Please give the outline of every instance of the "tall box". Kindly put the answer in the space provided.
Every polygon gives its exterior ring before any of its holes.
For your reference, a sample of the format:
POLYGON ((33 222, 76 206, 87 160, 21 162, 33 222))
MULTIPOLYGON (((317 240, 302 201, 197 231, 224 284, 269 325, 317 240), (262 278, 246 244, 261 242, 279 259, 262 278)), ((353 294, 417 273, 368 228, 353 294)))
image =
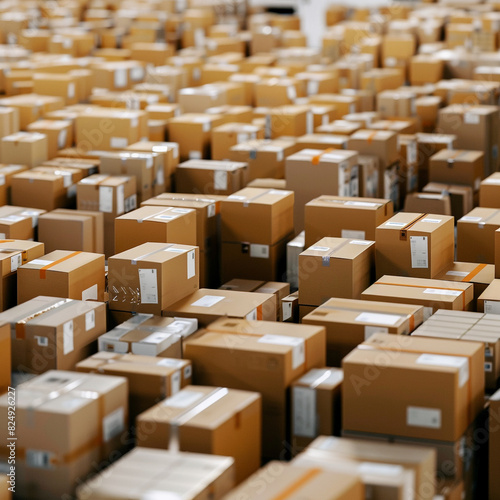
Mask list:
POLYGON ((115 310, 154 314, 159 315, 172 304, 182 299, 197 290, 199 286, 199 252, 197 247, 183 245, 160 243, 145 243, 110 257, 108 261, 108 283, 110 308, 115 310))
POLYGON ((406 213, 401 212, 379 226, 376 230, 376 272, 378 277, 388 274, 393 275, 418 277, 423 278, 433 278, 454 260, 454 222, 453 217, 441 215, 406 213))

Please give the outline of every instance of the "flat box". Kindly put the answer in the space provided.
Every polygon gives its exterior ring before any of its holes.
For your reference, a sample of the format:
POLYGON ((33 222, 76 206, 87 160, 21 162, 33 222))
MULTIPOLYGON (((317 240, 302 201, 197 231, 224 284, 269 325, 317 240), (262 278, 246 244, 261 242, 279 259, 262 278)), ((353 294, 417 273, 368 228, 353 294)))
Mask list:
POLYGON ((379 332, 401 335, 410 335, 424 320, 424 311, 422 306, 394 303, 332 298, 302 318, 302 324, 322 326, 326 327, 326 334, 327 362, 328 366, 341 366, 341 361, 345 356, 373 334, 379 332))
POLYGON ((405 198, 404 211, 406 212, 421 213, 433 213, 433 214, 450 216, 452 215, 451 202, 451 198, 449 194, 445 193, 408 193, 405 198))
POLYGON ((49 159, 56 157, 59 149, 63 149, 72 146, 73 142, 73 126, 70 121, 56 120, 40 120, 30 124, 26 129, 30 132, 37 132, 46 135, 47 139, 48 155, 49 159))
POLYGON ((247 163, 228 161, 202 160, 197 159, 186 161, 179 164, 175 172, 176 190, 181 193, 185 193, 201 195, 229 195, 241 189, 246 185, 247 179, 247 163))
POLYGON ((98 337, 106 331, 106 311, 105 304, 101 303, 39 296, 0 314, 2 321, 10 324, 13 333, 12 338, 12 365, 16 370, 31 373, 43 373, 51 369, 66 370, 73 370, 76 364, 96 351, 98 337))
POLYGON ((73 252, 58 250, 45 255, 41 259, 36 259, 18 268, 18 303, 24 302, 40 295, 46 295, 81 300, 91 300, 104 301, 105 276, 104 263, 104 255, 85 252, 73 252))
POLYGON ((454 260, 454 220, 451 216, 416 213, 405 213, 401 212, 377 227, 375 235, 376 245, 376 268, 377 278, 388 274, 424 278, 433 278, 454 260))
MULTIPOLYGON (((249 292, 253 292, 265 285, 264 281, 245 279, 233 279, 225 283, 218 289, 222 290, 227 290, 249 292)), ((275 293, 270 291, 268 292, 261 292, 264 293, 275 293)))
POLYGON ((500 314, 500 279, 494 279, 486 288, 477 299, 477 312, 483 312, 489 314, 500 314))
POLYGON ((363 291, 372 283, 375 243, 371 241, 340 238, 323 238, 300 254, 299 259, 299 301, 300 305, 318 306, 330 298, 335 297, 358 299, 363 291))
POLYGON ((305 205, 305 231, 306 237, 305 244, 307 248, 314 244, 323 237, 331 237, 354 238, 362 240, 375 240, 375 231, 378 226, 392 217, 394 211, 392 202, 384 199, 362 198, 330 196, 320 196, 305 205))
POLYGON ((32 168, 37 166, 49 159, 48 152, 48 140, 46 135, 36 132, 19 132, 15 134, 3 137, 0 141, 1 149, 0 158, 2 163, 9 164, 21 164, 26 165, 32 168))
POLYGON ((211 137, 211 144, 212 158, 215 160, 226 160, 231 159, 231 149, 232 147, 251 140, 264 139, 264 128, 253 125, 244 123, 227 123, 213 129, 211 137))
POLYGON ((500 429, 499 425, 500 421, 500 391, 498 391, 490 398, 489 421, 489 431, 490 429, 489 441, 489 500, 495 500, 500 494, 500 478, 496 472, 500 464, 500 429))
MULTIPOLYGON (((194 384, 200 384, 260 392, 262 396, 263 410, 263 456, 270 458, 286 454, 282 442, 289 439, 289 427, 287 423, 289 412, 287 391, 293 381, 311 369, 325 367, 325 335, 323 327, 318 327, 258 321, 234 320, 226 317, 207 327, 207 333, 186 343, 185 357, 193 362, 194 372, 194 384)), ((245 292, 232 292, 240 295, 245 292)))
POLYGON ((293 232, 293 217, 294 193, 290 191, 269 189, 245 188, 231 195, 221 202, 221 241, 226 242, 248 242, 261 245, 274 245, 293 232))
POLYGON ((281 462, 270 462, 253 475, 249 479, 226 496, 224 500, 238 500, 244 498, 250 500, 272 500, 280 498, 288 498, 292 499, 299 498, 313 498, 317 500, 363 500, 365 496, 365 489, 359 477, 354 470, 347 473, 340 471, 335 472, 323 470, 309 466, 294 465, 281 462), (272 482, 265 478, 273 478, 272 482))
POLYGON ((500 173, 493 173, 481 182, 479 192, 479 207, 496 208, 500 208, 500 173))
POLYGON ((171 316, 193 318, 197 318, 200 326, 205 326, 218 319, 224 316, 231 318, 236 318, 252 320, 252 319, 270 321, 275 321, 276 315, 275 295, 268 294, 241 292, 226 290, 200 289, 187 297, 173 304, 161 313, 164 316, 171 316))
POLYGON ((457 221, 457 260, 467 262, 495 264, 495 231, 500 228, 500 210, 491 208, 475 208, 457 221))
POLYGON ((20 207, 6 206, 2 206, 0 209, 0 239, 30 240, 34 238, 34 223, 32 217, 24 210, 20 207))
POLYGON ((385 275, 364 291, 361 295, 362 300, 403 303, 424 306, 424 321, 439 309, 445 309, 461 311, 467 311, 472 309, 474 294, 474 289, 471 283, 452 282, 439 280, 385 275))
MULTIPOLYGON (((12 369, 11 358, 11 332, 9 324, 5 323, 0 328, 0 358, 1 362, 0 377, 0 394, 4 394, 11 385, 11 373, 12 369)), ((0 487, 4 487, 0 485, 0 487)))
POLYGON ((163 310, 197 290, 199 286, 199 249, 193 246, 161 243, 144 243, 110 257, 108 261, 108 283, 110 308, 115 310, 128 311, 161 315, 163 310))
POLYGON ((296 452, 300 452, 312 443, 314 439, 321 435, 326 436, 340 435, 341 423, 341 389, 343 381, 343 371, 337 368, 314 368, 291 384, 291 421, 292 449, 296 452))
POLYGON ((196 210, 187 208, 144 206, 120 216, 115 219, 115 252, 119 253, 147 242, 170 243, 177 243, 185 245, 197 245, 196 210))
POLYGON ((281 306, 281 302, 284 298, 290 294, 290 283, 268 281, 264 284, 255 290, 258 293, 271 293, 275 295, 276 299, 277 317, 277 321, 282 321, 281 313, 282 309, 281 306))
POLYGON ((260 467, 261 454, 262 401, 260 393, 197 385, 186 387, 176 394, 169 397, 139 415, 136 421, 136 444, 141 447, 161 449, 169 449, 177 446, 182 451, 232 457, 235 461, 236 475, 236 483, 242 482, 260 467), (173 426, 177 429, 174 436, 173 426))
POLYGON ((425 193, 445 193, 450 196, 451 212, 456 221, 472 210, 474 205, 473 198, 473 188, 468 186, 464 186, 453 184, 429 183, 423 187, 422 191, 425 193))
POLYGON ((348 146, 350 150, 358 151, 359 154, 366 155, 373 155, 379 158, 382 167, 386 167, 398 160, 397 139, 397 134, 393 132, 388 131, 366 130, 357 130, 349 137, 348 146))
POLYGON ((82 500, 140 500, 150 493, 165 496, 171 495, 173 490, 187 500, 201 500, 210 497, 214 500, 220 500, 233 489, 235 482, 235 467, 233 458, 182 452, 175 452, 137 447, 128 453, 115 463, 106 469, 106 472, 99 475, 80 486, 77 491, 77 499, 82 500), (135 478, 136 473, 145 481, 140 485, 135 478))
POLYGON ((29 169, 28 165, 8 165, 0 164, 0 204, 5 205, 12 203, 11 190, 12 176, 16 174, 20 173, 29 169))
POLYGON ((477 151, 456 150, 452 151, 446 149, 438 152, 429 158, 429 182, 451 183, 470 186, 475 192, 479 191, 482 179, 484 175, 484 153, 477 151))
MULTIPOLYGON (((128 384, 125 378, 58 370, 51 370, 18 386, 16 393, 16 425, 24 431, 17 433, 17 450, 25 450, 27 455, 16 456, 16 493, 21 497, 37 500, 47 500, 73 494, 81 478, 92 472, 95 464, 109 459, 110 454, 123 453, 122 440, 126 437, 124 433, 127 424, 128 404, 128 384), (47 434, 64 436, 64 439, 46 439, 47 434), (33 408, 34 398, 39 403, 33 408)), ((8 418, 8 399, 6 394, 0 398, 0 420, 3 427, 2 439, 7 440, 8 418)))
POLYGON ((103 352, 99 352, 79 362, 75 367, 75 371, 89 373, 97 373, 122 377, 128 379, 130 419, 131 423, 135 426, 135 418, 142 412, 153 406, 159 401, 175 395, 184 387, 188 386, 191 382, 192 369, 191 362, 186 360, 127 354, 123 355, 103 352))

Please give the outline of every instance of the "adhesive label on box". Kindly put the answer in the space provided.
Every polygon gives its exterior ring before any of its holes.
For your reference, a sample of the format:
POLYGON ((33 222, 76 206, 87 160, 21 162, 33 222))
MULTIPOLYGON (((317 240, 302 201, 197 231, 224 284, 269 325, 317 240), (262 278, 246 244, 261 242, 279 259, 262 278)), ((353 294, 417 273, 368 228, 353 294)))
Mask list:
POLYGON ((64 129, 60 131, 58 137, 58 149, 62 149, 65 148, 67 140, 67 129, 64 129))
POLYGON ((500 302, 498 301, 485 300, 484 303, 484 312, 487 314, 500 314, 500 302))
POLYGON ((114 75, 114 86, 117 88, 122 88, 126 87, 127 83, 127 72, 126 68, 119 68, 115 70, 114 75))
POLYGON ((98 296, 98 288, 97 284, 95 284, 85 290, 82 291, 82 299, 83 301, 90 300, 97 300, 98 296))
POLYGON ((245 319, 248 321, 256 321, 257 319, 257 309, 255 308, 249 313, 245 316, 245 319))
POLYGON ((382 476, 386 477, 401 478, 406 470, 402 466, 396 465, 391 465, 368 462, 361 462, 358 469, 358 473, 361 475, 370 475, 378 477, 382 476))
POLYGON ((323 252, 331 250, 330 247, 317 246, 313 246, 309 248, 309 250, 323 252))
POLYGON ((397 228, 403 227, 407 225, 407 223, 401 222, 399 222, 389 221, 385 223, 384 226, 395 227, 399 227, 397 228))
POLYGON ((191 159, 202 159, 202 155, 200 151, 197 151, 193 150, 191 151, 190 151, 188 156, 190 160, 191 159))
POLYGON ((483 220, 483 219, 484 218, 480 217, 465 216, 460 219, 459 220, 459 221, 464 222, 479 222, 483 220))
POLYGON ((4 174, 0 174, 0 185, 5 185, 5 180, 6 182, 5 176, 4 174))
POLYGON ((440 289, 428 288, 423 291, 423 293, 428 294, 451 296, 457 297, 461 295, 462 291, 458 290, 448 290, 440 289))
POLYGON ((315 438, 317 434, 316 430, 317 426, 316 419, 316 392, 313 388, 299 387, 293 387, 293 435, 308 438, 315 438))
POLYGON ((417 161, 417 144, 416 142, 412 142, 407 145, 407 162, 410 166, 411 165, 415 164, 417 161))
POLYGON ((216 205, 214 204, 210 204, 207 208, 207 218, 211 218, 211 217, 215 216, 216 212, 216 205))
POLYGON ((292 303, 290 302, 283 302, 282 305, 282 321, 286 321, 292 317, 292 303))
POLYGON ((368 312, 363 312, 356 317, 355 321, 374 324, 376 325, 393 326, 401 319, 401 316, 391 314, 387 314, 368 312))
POLYGON ((13 255, 10 260, 11 260, 11 272, 15 272, 19 266, 20 267, 22 264, 22 255, 20 252, 19 254, 13 255))
POLYGON ((175 218, 175 216, 163 214, 162 214, 154 216, 154 219, 165 221, 169 221, 175 218))
POLYGON ((319 87, 319 82, 316 80, 309 80, 307 83, 307 91, 308 95, 315 95, 318 93, 319 87))
POLYGON ((492 372, 493 368, 493 366, 491 362, 485 362, 485 372, 489 372, 488 373, 492 372))
POLYGON ((344 206, 364 207, 376 207, 381 205, 376 203, 370 202, 369 202, 349 201, 344 202, 344 206))
POLYGON ((142 66, 139 66, 131 68, 130 73, 130 77, 132 81, 139 81, 143 79, 144 75, 144 70, 142 66))
POLYGON ((359 240, 364 240, 365 238, 365 231, 352 230, 342 229, 341 233, 341 237, 344 238, 351 238, 359 240))
POLYGON ((111 148, 116 149, 123 149, 127 147, 128 145, 128 139, 125 137, 111 137, 110 140, 110 144, 111 148))
POLYGON ((46 337, 37 336, 33 337, 37 340, 37 345, 41 347, 47 347, 49 344, 48 338, 46 337))
POLYGON ((71 320, 63 324, 63 351, 64 355, 68 354, 74 350, 74 330, 73 321, 71 320))
POLYGON ((185 380, 188 380, 192 375, 192 365, 190 364, 184 368, 184 373, 183 375, 185 380))
POLYGON ((85 327, 86 331, 88 331, 94 328, 95 328, 95 310, 91 310, 86 313, 85 318, 85 327))
POLYGON ((221 170, 215 170, 214 173, 214 189, 223 191, 227 190, 228 186, 228 176, 227 171, 221 170))
POLYGON ((350 244, 362 246, 367 246, 373 243, 372 241, 360 240, 353 240, 348 243, 350 244))
POLYGON ((141 304, 158 304, 158 296, 157 273, 157 269, 139 269, 138 271, 140 287, 140 296, 141 304))
POLYGON ((36 450, 32 450, 28 449, 26 452, 26 463, 28 467, 36 468, 49 469, 53 467, 51 462, 51 458, 53 453, 49 452, 36 450))
POLYGON ((459 368, 459 386, 462 387, 469 379, 469 365, 468 358, 461 356, 435 355, 433 354, 422 354, 416 361, 417 364, 452 367, 459 368))
POLYGON ((179 392, 176 395, 165 400, 163 404, 165 406, 177 408, 185 408, 189 407, 193 405, 202 399, 205 395, 204 393, 195 391, 185 391, 179 392))
POLYGON ((306 115, 306 133, 309 134, 313 134, 314 132, 314 116, 312 112, 313 111, 308 111, 306 115))
POLYGON ((249 134, 247 133, 238 133, 237 136, 237 144, 240 144, 249 140, 249 134))
POLYGON ((288 99, 294 101, 297 97, 296 89, 294 85, 289 85, 287 88, 287 95, 288 99))
POLYGON ((433 429, 440 429, 442 424, 442 417, 441 410, 437 409, 417 407, 407 407, 407 425, 410 426, 426 428, 433 429))
POLYGON ((467 112, 465 113, 464 114, 464 123, 467 124, 479 124, 480 122, 480 115, 476 114, 472 112, 467 112))
POLYGON ((195 250, 192 250, 188 252, 187 257, 187 279, 190 279, 195 276, 196 264, 196 257, 195 250))
POLYGON ((420 221, 420 222, 431 223, 437 224, 442 222, 442 220, 441 219, 425 218, 420 221))
POLYGON ((207 308, 211 307, 219 302, 223 301, 226 298, 223 296, 219 296, 207 295, 197 300, 197 301, 191 304, 191 306, 198 307, 207 307, 207 308))
POLYGON ((374 326, 370 325, 366 325, 364 328, 364 337, 365 341, 367 340, 373 335, 377 333, 389 333, 389 331, 387 327, 374 326))
POLYGON ((125 210, 125 202, 124 189, 124 185, 122 184, 118 186, 117 187, 117 206, 116 210, 118 215, 123 214, 125 210))
POLYGON ((410 236, 411 258, 411 265, 413 269, 428 269, 428 236, 410 236))
POLYGON ((123 431, 125 427, 125 414, 122 406, 103 418, 102 422, 103 434, 103 441, 108 442, 123 431))
POLYGON ((449 271, 445 273, 448 276, 463 277, 461 278, 468 276, 469 272, 455 271, 449 271))
POLYGON ((110 213, 113 211, 113 188, 106 186, 99 186, 99 212, 110 213))
POLYGON ((250 257, 253 258, 259 258, 268 259, 270 255, 270 249, 269 245, 254 244, 250 244, 250 257))
MULTIPOLYGON (((42 259, 35 259, 27 263, 41 266, 46 266, 51 264, 55 261, 46 260, 42 259)), ((5 235, 4 237, 1 239, 5 239, 5 235)))
POLYGON ((67 93, 67 97, 72 100, 75 96, 75 83, 71 82, 68 85, 67 93))
POLYGON ((305 363, 305 343, 304 339, 294 337, 273 335, 265 335, 258 340, 259 343, 264 343, 277 345, 292 346, 292 369, 295 369, 305 363))
POLYGON ((177 394, 180 390, 181 386, 181 372, 179 371, 175 371, 171 376, 171 390, 170 394, 173 395, 177 394))

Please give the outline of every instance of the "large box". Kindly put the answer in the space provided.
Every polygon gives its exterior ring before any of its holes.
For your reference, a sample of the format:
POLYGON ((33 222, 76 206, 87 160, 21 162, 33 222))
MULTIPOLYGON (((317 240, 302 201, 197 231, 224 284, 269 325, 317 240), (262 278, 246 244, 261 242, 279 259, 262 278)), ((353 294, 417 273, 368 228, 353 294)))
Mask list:
POLYGON ((322 238, 329 237, 353 238, 363 240, 375 240, 375 229, 393 216, 393 204, 390 200, 367 198, 355 198, 331 196, 320 196, 305 205, 305 243, 306 249, 322 238))
POLYGON ((310 306, 318 306, 330 298, 335 297, 354 299, 359 299, 362 293, 372 282, 374 262, 375 243, 371 241, 340 238, 323 238, 300 254, 299 259, 299 304, 310 306))
POLYGON ((375 333, 380 332, 401 335, 410 335, 424 320, 424 312, 422 306, 399 303, 375 302, 359 300, 332 298, 302 318, 302 324, 321 325, 326 328, 327 342, 327 365, 332 366, 340 366, 343 358, 356 347, 375 333))
POLYGON ((450 216, 415 213, 405 213, 401 212, 376 228, 376 268, 377 278, 386 274, 426 278, 433 278, 454 261, 454 219, 450 216))
POLYGON ((110 257, 108 261, 108 284, 110 309, 116 310, 155 314, 159 315, 172 304, 191 294, 199 288, 199 251, 197 247, 185 245, 158 243, 145 243, 110 257))
MULTIPOLYGON (((128 411, 128 384, 125 378, 56 370, 51 370, 18 386, 16 392, 16 494, 24 498, 47 500, 73 495, 81 478, 94 471, 95 463, 100 463, 121 452, 128 411), (65 436, 65 439, 47 439, 47 435, 56 436, 65 436)), ((2 425, 2 439, 7 442, 9 400, 6 394, 0 397, 0 421, 2 425)))
POLYGON ((172 394, 166 399, 140 414, 136 421, 136 444, 141 447, 164 449, 176 449, 185 451, 232 457, 235 461, 236 474, 235 475, 236 483, 240 483, 260 467, 261 451, 262 404, 260 393, 223 388, 200 386, 187 386, 176 394, 172 394))
POLYGON ((86 252, 61 251, 53 251, 18 268, 18 304, 41 295, 53 296, 80 300, 93 300, 104 301, 105 280, 104 255, 86 252))
POLYGON ((148 242, 169 243, 176 243, 186 245, 195 245, 197 241, 197 224, 196 213, 194 209, 185 208, 150 206, 144 206, 120 216, 115 219, 115 252, 118 253, 148 242))

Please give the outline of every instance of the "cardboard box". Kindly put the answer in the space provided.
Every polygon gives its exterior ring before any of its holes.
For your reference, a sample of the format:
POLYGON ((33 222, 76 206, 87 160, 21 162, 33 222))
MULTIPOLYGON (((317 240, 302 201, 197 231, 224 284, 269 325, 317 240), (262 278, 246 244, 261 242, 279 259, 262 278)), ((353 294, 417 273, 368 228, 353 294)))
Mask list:
POLYGON ((174 394, 139 415, 136 422, 136 443, 141 447, 163 449, 178 449, 185 451, 232 457, 235 461, 236 475, 236 483, 243 481, 259 468, 261 456, 261 435, 262 403, 260 393, 230 389, 201 386, 187 386, 175 395, 174 394))
POLYGON ((120 216, 115 219, 115 252, 119 253, 148 242, 169 243, 178 243, 184 245, 196 245, 197 240, 196 213, 195 209, 155 206, 144 206, 120 216))
POLYGON ((326 196, 320 196, 305 205, 305 231, 306 237, 305 244, 308 248, 323 237, 332 237, 353 238, 363 240, 375 240, 375 229, 393 216, 393 205, 391 201, 382 199, 326 196))
POLYGON ((365 489, 359 477, 354 470, 347 473, 326 471, 308 466, 295 465, 282 462, 271 462, 252 475, 249 479, 226 496, 226 500, 236 500, 242 498, 250 500, 269 500, 291 495, 303 498, 314 498, 318 500, 362 500, 365 496, 365 489), (273 477, 271 483, 265 478, 273 477))
POLYGON ((375 242, 342 238, 323 238, 299 255, 299 301, 300 305, 318 306, 330 298, 335 297, 358 299, 362 291, 366 289, 372 282, 374 260, 375 242))
POLYGON ((283 298, 280 305, 281 309, 281 321, 291 323, 299 323, 299 302, 298 291, 283 298))
POLYGON ((96 500, 104 495, 112 495, 117 500, 133 499, 138 500, 150 491, 163 496, 171 495, 173 489, 188 500, 197 500, 211 495, 214 500, 220 500, 231 491, 235 484, 235 467, 233 458, 184 452, 149 449, 137 447, 108 468, 105 473, 99 475, 80 486, 77 492, 78 499, 96 500), (146 481, 139 486, 130 473, 131 469, 146 481))
POLYGON ((450 199, 451 213, 455 219, 457 221, 473 209, 473 188, 468 186, 463 186, 451 184, 430 183, 423 187, 423 193, 439 193, 448 194, 450 199))
POLYGON ((40 295, 54 296, 79 300, 92 300, 103 301, 105 280, 104 265, 104 255, 85 252, 61 251, 53 251, 39 259, 35 259, 18 268, 18 303, 24 302, 40 295))
POLYGON ((359 197, 376 198, 381 197, 381 192, 379 188, 379 178, 380 162, 378 157, 370 155, 361 155, 358 157, 359 165, 359 197))
POLYGON ((187 297, 173 304, 162 312, 162 316, 194 318, 197 318, 200 326, 205 326, 218 319, 225 316, 232 318, 245 318, 249 320, 254 320, 275 321, 276 315, 275 295, 258 293, 252 293, 224 290, 200 289, 187 297))
MULTIPOLYGON (((252 292, 256 291, 261 287, 265 285, 264 281, 244 279, 233 279, 225 283, 218 289, 222 290, 227 290, 248 292, 252 292)), ((264 293, 275 293, 270 291, 271 292, 261 292, 264 293)))
POLYGON ((0 208, 0 235, 1 239, 29 240, 34 238, 33 221, 32 217, 28 214, 20 207, 4 206, 0 208))
POLYGON ((397 149, 397 136, 395 133, 388 131, 378 131, 368 130, 360 130, 354 133, 349 137, 348 148, 352 150, 358 151, 359 154, 368 155, 373 155, 378 157, 381 163, 384 168, 395 162, 398 158, 397 149))
POLYGON ((476 208, 457 221, 457 260, 465 262, 471 262, 495 264, 495 232, 500 226, 500 212, 498 209, 486 208, 476 208))
POLYGON ((375 333, 382 332, 399 335, 410 335, 424 320, 424 307, 400 303, 374 302, 358 300, 331 298, 302 318, 302 324, 321 325, 326 328, 327 342, 327 365, 339 367, 343 358, 365 340, 375 333))
POLYGON ((4 165, 0 164, 0 202, 2 206, 12 203, 11 188, 12 176, 18 173, 28 170, 29 167, 25 165, 4 165))
POLYGON ((426 278, 433 278, 454 260, 454 219, 450 216, 401 212, 376 228, 376 268, 377 278, 388 274, 426 278))
POLYGON ((200 160, 199 159, 186 161, 178 165, 175 174, 176 192, 200 195, 229 195, 241 189, 246 185, 248 172, 247 171, 248 166, 246 163, 230 161, 200 160))
MULTIPOLYGON (((234 320, 230 318, 220 320, 208 327, 207 333, 186 343, 185 357, 193 362, 195 383, 244 390, 249 390, 262 393, 263 419, 262 453, 264 457, 285 456, 287 451, 283 444, 289 437, 287 391, 293 381, 311 369, 325 366, 325 346, 324 328, 308 326, 256 321, 234 320), (248 358, 254 361, 248 363, 248 358)), ((241 296, 245 292, 231 292, 241 296)))
POLYGON ((442 98, 438 96, 426 96, 428 95, 416 98, 416 115, 421 121, 423 132, 428 133, 432 133, 436 126, 439 112, 442 102, 442 98))
POLYGON ((489 500, 495 499, 500 493, 500 483, 498 475, 494 473, 497 469, 500 462, 500 429, 499 425, 500 419, 500 391, 498 391, 490 398, 489 421, 489 500))
POLYGON ((290 283, 275 282, 269 281, 264 284, 255 290, 258 293, 271 293, 275 295, 276 299, 277 318, 275 319, 278 321, 282 321, 282 314, 281 302, 284 298, 290 294, 290 283))
POLYGON ((227 160, 231 159, 231 147, 247 142, 251 140, 264 139, 264 128, 253 125, 244 123, 227 123, 218 127, 217 127, 212 131, 211 144, 212 158, 215 160, 227 160))
POLYGON ((409 212, 418 213, 420 212, 451 216, 452 215, 450 195, 441 193, 408 193, 405 199, 404 212, 409 212))
MULTIPOLYGON (((51 370, 20 385, 16 392, 16 424, 24 432, 16 432, 16 494, 35 499, 45 499, 73 495, 81 477, 91 473, 95 464, 109 459, 112 454, 123 452, 121 443, 124 436, 128 413, 127 380, 123 378, 58 370, 51 370), (61 440, 45 440, 46 432, 57 433, 63 430, 71 439, 61 440), (33 408, 33 398, 37 398, 38 405, 33 408), (20 450, 26 451, 22 456, 20 450)), ((3 427, 2 438, 7 439, 8 419, 8 398, 6 394, 0 398, 0 418, 3 427)))
POLYGON ((108 287, 110 295, 110 308, 116 310, 155 314, 159 315, 172 304, 191 294, 199 288, 199 251, 197 247, 185 245, 158 243, 144 243, 110 257, 108 261, 108 287))
POLYGON ((296 452, 300 452, 321 435, 327 436, 340 435, 341 423, 341 388, 343 380, 343 371, 336 368, 314 368, 291 384, 291 421, 292 449, 296 452))
MULTIPOLYGON (((46 113, 64 108, 64 100, 60 97, 42 95, 31 93, 29 94, 25 94, 7 97, 0 99, 0 106, 4 106, 17 109, 19 118, 19 127, 24 132, 29 124, 41 118, 46 113)), ((13 128, 12 133, 19 132, 13 128)))
POLYGON ((481 182, 479 192, 479 207, 500 208, 499 196, 500 192, 500 174, 496 173, 493 173, 481 182))
POLYGON ((23 164, 33 168, 49 159, 48 140, 45 134, 34 132, 19 132, 15 134, 2 137, 1 141, 1 152, 0 156, 2 163, 11 164, 23 164))
POLYGON ((436 83, 441 80, 442 80, 444 71, 444 62, 433 55, 421 54, 413 56, 410 61, 409 72, 410 81, 411 85, 422 85, 430 83, 436 83))
POLYGON ((484 379, 483 366, 484 346, 479 343, 405 337, 376 334, 362 345, 368 348, 353 350, 343 361, 344 377, 351 382, 344 384, 342 394, 343 426, 346 430, 424 439, 435 439, 452 442, 460 439, 482 408, 480 403, 484 396, 484 379), (370 412, 372 418, 368 420, 361 418, 374 401, 387 400, 387 405, 377 405, 377 409, 370 412), (368 383, 361 374, 370 364, 378 376, 368 383), (432 386, 434 391, 427 390, 432 386), (410 385, 413 389, 408 391, 410 385))
POLYGON ((486 288, 480 295, 477 300, 477 312, 484 312, 487 314, 500 314, 500 279, 494 279, 486 288))
POLYGON ((2 137, 14 134, 20 131, 19 112, 17 108, 3 106, 0 110, 0 134, 2 137))
POLYGON ((420 305, 424 307, 424 321, 437 310, 443 309, 467 311, 472 309, 474 294, 473 285, 469 283, 453 282, 439 280, 385 275, 364 291, 361 298, 365 300, 391 302, 420 305))
POLYGON ((37 132, 47 136, 47 142, 48 152, 47 157, 50 159, 56 157, 59 149, 64 149, 73 145, 73 127, 71 122, 60 120, 39 120, 30 124, 27 127, 28 132, 37 132))

